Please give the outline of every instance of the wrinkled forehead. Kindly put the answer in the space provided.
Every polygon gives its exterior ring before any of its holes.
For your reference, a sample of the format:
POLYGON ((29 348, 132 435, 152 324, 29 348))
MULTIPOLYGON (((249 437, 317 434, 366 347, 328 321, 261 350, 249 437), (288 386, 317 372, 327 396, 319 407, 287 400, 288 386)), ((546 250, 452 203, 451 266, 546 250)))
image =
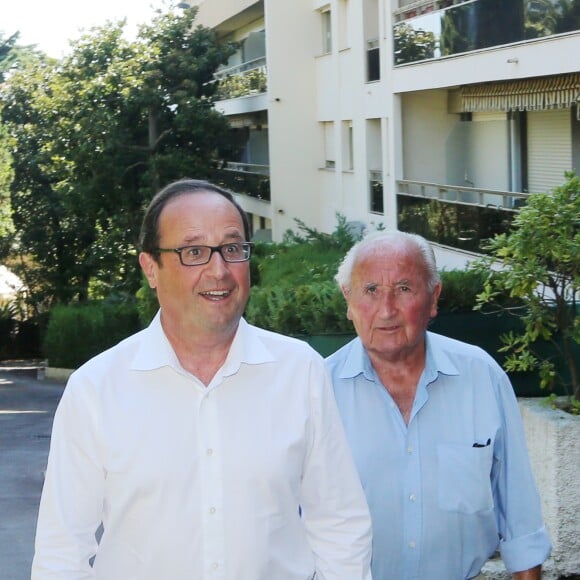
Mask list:
POLYGON ((421 252, 415 247, 399 243, 390 243, 361 248, 353 267, 351 283, 353 287, 358 284, 366 285, 370 283, 390 285, 403 282, 425 282, 428 278, 428 269, 421 252))

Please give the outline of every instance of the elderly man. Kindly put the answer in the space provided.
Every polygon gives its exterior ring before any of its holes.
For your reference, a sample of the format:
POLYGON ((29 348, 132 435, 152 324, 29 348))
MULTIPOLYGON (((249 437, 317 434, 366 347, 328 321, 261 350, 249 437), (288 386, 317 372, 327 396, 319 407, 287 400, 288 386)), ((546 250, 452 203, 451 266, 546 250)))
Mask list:
POLYGON ((348 315, 359 336, 327 359, 339 407, 373 519, 373 546, 372 569, 374 580, 463 580, 477 577, 487 559, 499 548, 507 569, 519 580, 540 579, 541 565, 552 548, 542 520, 540 503, 530 465, 517 402, 509 379, 495 361, 479 348, 426 331, 429 321, 436 315, 441 286, 432 249, 424 238, 400 232, 373 232, 349 250, 335 277, 347 302, 348 315))
POLYGON ((161 309, 149 327, 86 363, 71 376, 55 416, 47 473, 40 506, 32 579, 175 580, 362 580, 370 578, 370 516, 341 423, 323 359, 303 342, 249 326, 242 318, 250 290, 249 261, 252 252, 247 217, 229 192, 206 182, 183 180, 169 185, 153 199, 144 217, 139 261, 151 287, 155 289, 161 309), (102 523, 103 533, 98 543, 94 534, 102 523))

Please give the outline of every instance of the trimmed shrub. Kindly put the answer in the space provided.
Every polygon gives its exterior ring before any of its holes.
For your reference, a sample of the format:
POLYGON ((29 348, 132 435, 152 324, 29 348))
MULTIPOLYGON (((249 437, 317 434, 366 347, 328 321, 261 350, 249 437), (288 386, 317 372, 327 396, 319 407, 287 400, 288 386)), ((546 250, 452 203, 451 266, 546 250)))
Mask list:
POLYGON ((246 309, 245 315, 248 322, 257 326, 278 332, 297 336, 302 335, 330 334, 341 333, 353 333, 352 323, 346 318, 346 305, 343 297, 335 282, 326 281, 293 287, 287 286, 277 287, 252 288, 251 298, 246 309))
POLYGON ((43 343, 43 352, 50 366, 62 368, 77 368, 93 356, 103 351, 142 328, 135 303, 98 301, 67 306, 63 305, 54 307, 51 311, 43 343))

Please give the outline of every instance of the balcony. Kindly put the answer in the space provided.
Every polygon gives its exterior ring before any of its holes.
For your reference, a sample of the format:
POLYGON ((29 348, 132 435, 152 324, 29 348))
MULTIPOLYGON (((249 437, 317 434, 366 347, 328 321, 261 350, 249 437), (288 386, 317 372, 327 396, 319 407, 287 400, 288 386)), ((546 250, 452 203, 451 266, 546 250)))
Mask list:
POLYGON ((580 30, 580 22, 577 15, 579 0, 553 0, 549 2, 516 0, 475 0, 460 3, 440 0, 418 1, 397 11, 394 16, 398 21, 393 28, 395 65, 443 57, 575 31, 580 30))
POLYGON ((432 241, 457 249, 483 253, 482 244, 495 235, 508 232, 518 208, 525 203, 528 194, 523 193, 473 188, 405 180, 397 181, 398 228, 404 231, 417 233, 432 241))
POLYGON ((267 76, 266 57, 261 57, 235 66, 220 70, 214 74, 214 78, 219 84, 217 93, 218 99, 223 100, 231 99, 268 92, 267 91, 267 76))
POLYGON ((236 193, 246 195, 255 199, 270 202, 270 189, 269 166, 234 162, 228 162, 224 168, 216 170, 213 178, 217 184, 230 190, 236 193))

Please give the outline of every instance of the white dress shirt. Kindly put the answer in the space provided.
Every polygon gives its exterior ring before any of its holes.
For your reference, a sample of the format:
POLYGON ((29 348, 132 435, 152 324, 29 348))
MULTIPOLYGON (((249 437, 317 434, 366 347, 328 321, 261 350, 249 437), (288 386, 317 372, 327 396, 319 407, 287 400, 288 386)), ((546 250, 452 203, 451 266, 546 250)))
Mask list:
POLYGON ((226 361, 207 387, 181 367, 162 329, 158 315, 149 327, 86 363, 71 376, 55 416, 45 484, 40 505, 32 580, 57 579, 148 580, 311 580, 370 580, 370 521, 366 502, 346 440, 322 358, 307 343, 252 327, 242 320, 226 361), (94 535, 102 521, 104 530, 99 544, 94 535))

